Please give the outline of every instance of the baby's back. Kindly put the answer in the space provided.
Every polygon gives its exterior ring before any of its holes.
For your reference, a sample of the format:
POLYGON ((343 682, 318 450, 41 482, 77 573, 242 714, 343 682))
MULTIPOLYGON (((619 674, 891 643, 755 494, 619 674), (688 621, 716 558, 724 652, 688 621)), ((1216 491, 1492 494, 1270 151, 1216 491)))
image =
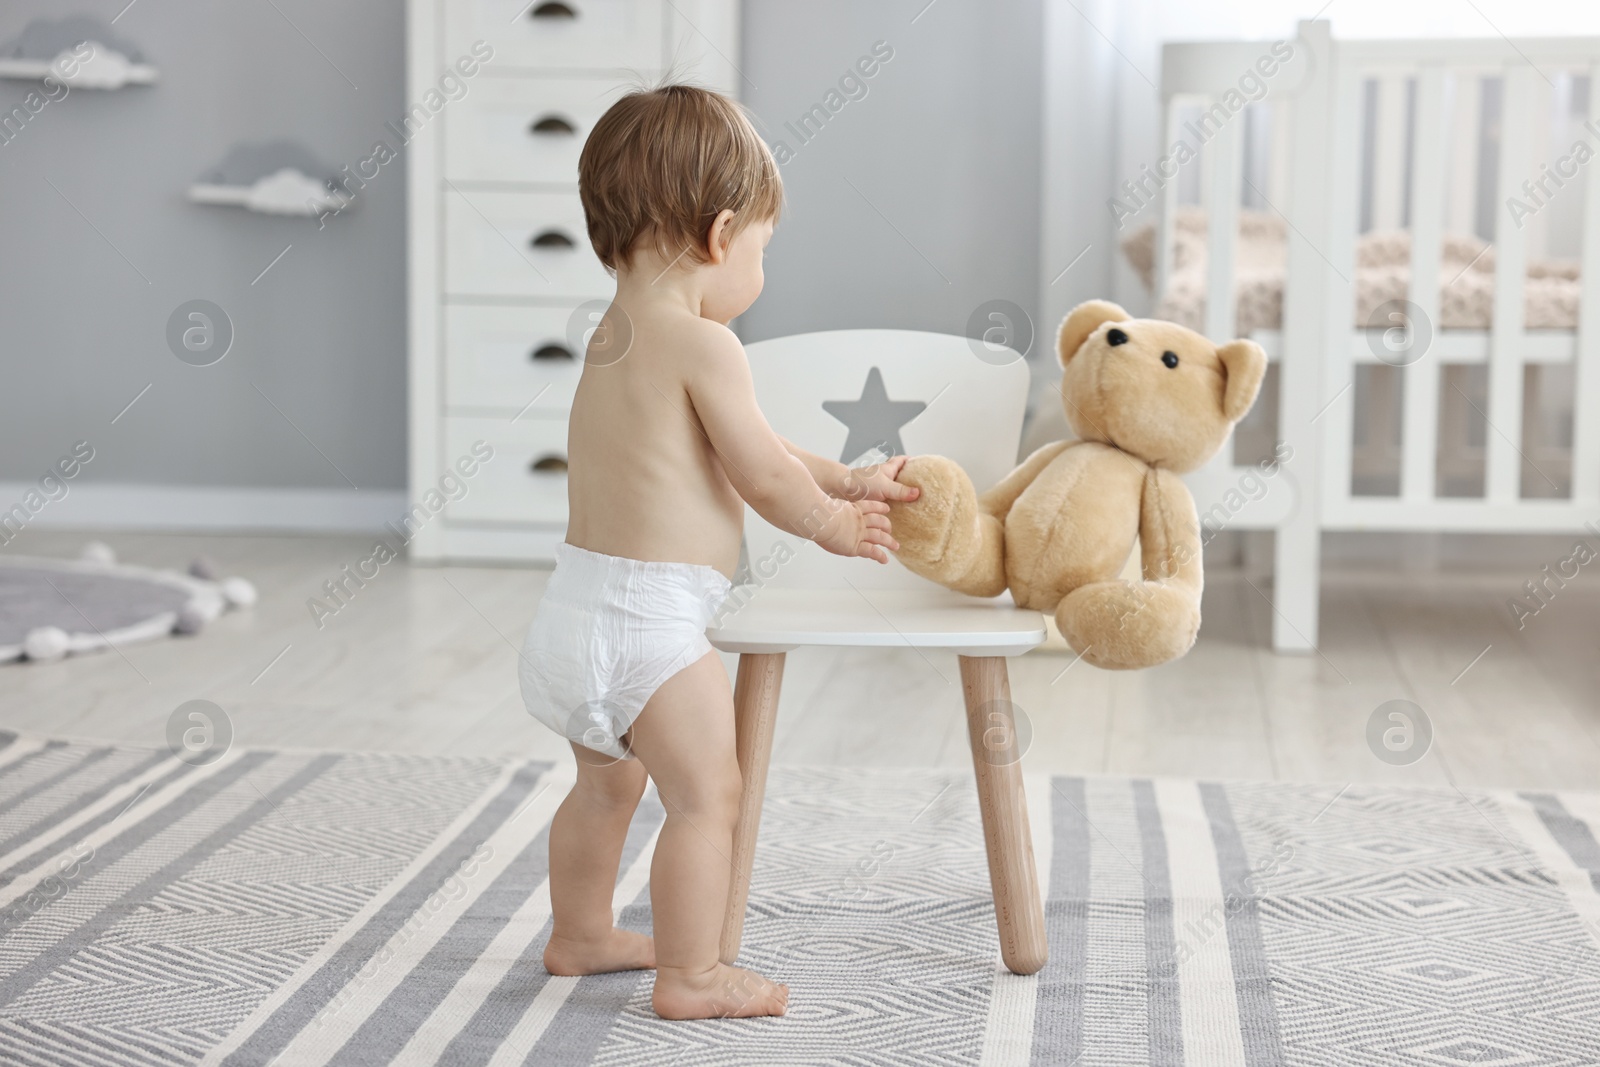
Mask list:
MULTIPOLYGON (((637 559, 707 564, 731 577, 737 563, 744 507, 703 429, 686 387, 705 330, 723 328, 685 314, 674 315, 637 308, 623 310, 632 321, 632 340, 622 358, 610 359, 592 346, 576 392, 569 423, 569 517, 567 541, 591 551, 637 559)), ((614 305, 602 327, 607 329, 620 310, 614 305)))

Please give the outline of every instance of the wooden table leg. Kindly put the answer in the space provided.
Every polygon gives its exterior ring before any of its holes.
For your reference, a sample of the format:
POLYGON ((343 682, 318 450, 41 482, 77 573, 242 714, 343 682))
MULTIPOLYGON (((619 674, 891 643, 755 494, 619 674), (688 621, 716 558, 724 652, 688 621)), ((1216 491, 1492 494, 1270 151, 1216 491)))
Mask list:
POLYGON ((1024 975, 1038 972, 1047 961, 1048 949, 1042 902, 1034 857, 1005 658, 960 656, 959 660, 978 795, 1003 961, 1011 972, 1024 975))
POLYGON ((753 863, 774 732, 785 654, 743 653, 740 657, 734 692, 737 757, 742 777, 742 798, 732 847, 733 876, 730 882, 728 905, 721 940, 721 961, 732 965, 739 955, 753 863))

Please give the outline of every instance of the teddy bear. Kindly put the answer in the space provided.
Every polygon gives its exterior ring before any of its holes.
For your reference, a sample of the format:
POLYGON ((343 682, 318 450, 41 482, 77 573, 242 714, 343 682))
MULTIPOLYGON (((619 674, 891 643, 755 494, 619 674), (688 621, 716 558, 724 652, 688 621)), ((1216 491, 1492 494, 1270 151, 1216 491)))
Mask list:
POLYGON ((1061 392, 1067 420, 1078 439, 1052 442, 1038 449, 996 485, 979 496, 961 467, 942 456, 909 458, 897 480, 922 489, 917 501, 891 503, 890 522, 901 548, 894 554, 911 571, 956 591, 988 598, 1009 589, 1018 606, 1051 613, 1069 644, 1088 662, 1108 670, 1151 667, 1184 655, 1198 636, 1203 578, 1200 525, 1192 496, 1178 475, 1199 468, 1219 450, 1257 397, 1268 361, 1259 345, 1246 339, 1217 345, 1189 328, 1160 320, 1132 319, 1120 306, 1094 299, 1071 310, 1058 331, 1057 350, 1063 369, 1061 392), (1141 581, 1119 579, 1137 538, 1141 551, 1141 581))

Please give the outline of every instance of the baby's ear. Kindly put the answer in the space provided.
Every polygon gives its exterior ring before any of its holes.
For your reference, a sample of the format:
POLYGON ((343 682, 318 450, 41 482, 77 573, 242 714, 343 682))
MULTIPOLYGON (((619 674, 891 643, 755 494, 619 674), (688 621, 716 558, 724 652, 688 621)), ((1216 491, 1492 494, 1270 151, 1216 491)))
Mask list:
POLYGON ((1218 347, 1217 354, 1226 372, 1226 381, 1222 412, 1230 422, 1237 422, 1249 411, 1257 396, 1267 367, 1267 359, 1263 349, 1254 341, 1239 339, 1218 347))
POLYGON ((720 265, 726 258, 733 235, 733 227, 734 213, 729 209, 722 209, 715 217, 706 235, 706 248, 702 250, 707 254, 708 261, 715 265, 720 265))
POLYGON ((1130 317, 1126 311, 1114 303, 1102 300, 1090 300, 1079 305, 1070 312, 1059 329, 1057 342, 1058 358, 1064 368, 1087 338, 1104 323, 1112 321, 1127 321, 1130 317))

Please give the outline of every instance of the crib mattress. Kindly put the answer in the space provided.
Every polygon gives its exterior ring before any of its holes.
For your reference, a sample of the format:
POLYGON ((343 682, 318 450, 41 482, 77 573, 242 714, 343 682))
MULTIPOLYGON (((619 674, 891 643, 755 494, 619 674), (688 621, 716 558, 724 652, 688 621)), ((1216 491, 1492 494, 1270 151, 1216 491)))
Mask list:
MULTIPOLYGON (((1236 258, 1237 334, 1281 328, 1287 243, 1286 224, 1272 213, 1242 210, 1236 258)), ((1495 251, 1491 245, 1472 235, 1445 235, 1441 246, 1440 329, 1487 330, 1493 322, 1495 251)), ((1380 309, 1390 301, 1406 300, 1409 294, 1411 235, 1407 230, 1370 232, 1357 239, 1353 326, 1380 328, 1391 326, 1380 309)), ((1167 288, 1158 301, 1155 316, 1203 331, 1206 305, 1206 211, 1197 207, 1182 207, 1174 221, 1173 259, 1167 288)), ((1580 283, 1576 260, 1534 260, 1529 262, 1525 292, 1525 328, 1532 330, 1572 330, 1577 326, 1580 283)), ((1151 291, 1154 286, 1155 224, 1146 224, 1122 241, 1123 254, 1151 291)))

